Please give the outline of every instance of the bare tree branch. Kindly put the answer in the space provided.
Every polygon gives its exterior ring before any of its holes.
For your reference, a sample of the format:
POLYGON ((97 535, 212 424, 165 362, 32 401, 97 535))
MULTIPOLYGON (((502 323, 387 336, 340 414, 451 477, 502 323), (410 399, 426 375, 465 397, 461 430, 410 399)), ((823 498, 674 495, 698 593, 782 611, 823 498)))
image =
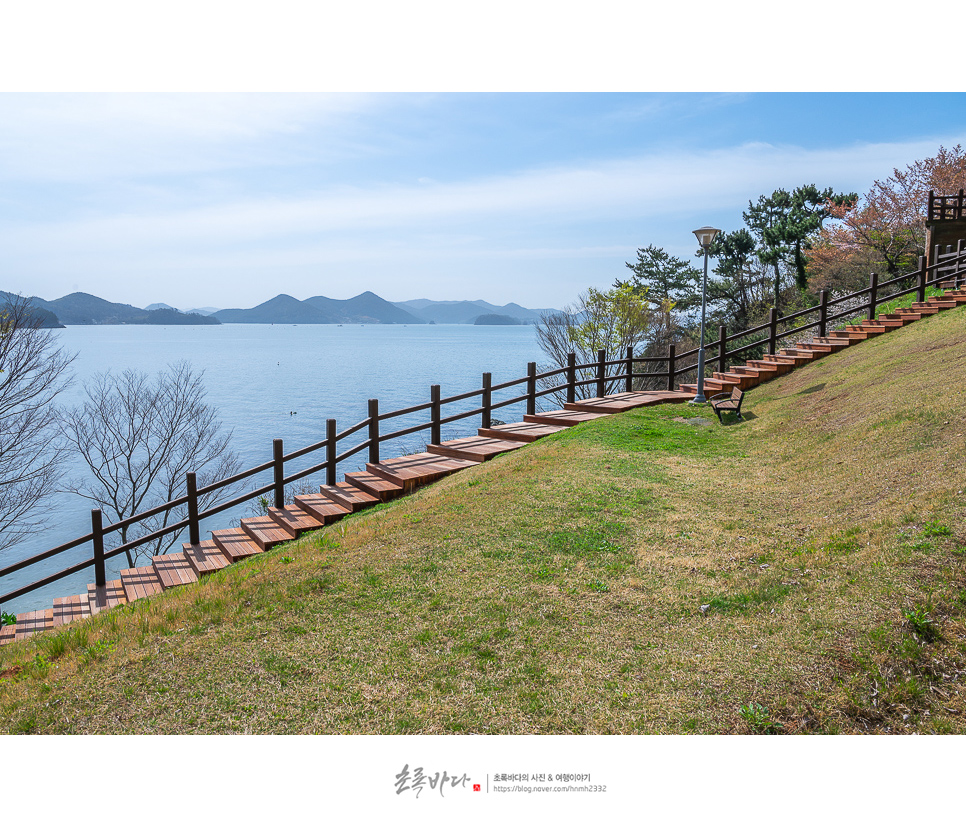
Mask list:
MULTIPOLYGON (((186 361, 159 372, 153 380, 144 373, 129 369, 118 374, 100 374, 84 386, 88 398, 83 407, 69 410, 62 417, 63 434, 88 465, 92 478, 67 484, 64 490, 91 499, 104 511, 111 525, 184 495, 187 472, 196 471, 199 490, 238 472, 238 458, 230 450, 231 432, 222 432, 216 409, 206 403, 202 372, 195 372, 186 361)), ((165 511, 120 529, 118 537, 123 544, 176 523, 179 529, 156 540, 128 551, 128 562, 133 568, 139 557, 159 555, 173 546, 187 525, 187 509, 183 506, 165 511)), ((216 504, 224 491, 218 489, 199 498, 199 510, 216 504)))
POLYGON ((60 441, 54 399, 72 381, 67 369, 74 357, 58 346, 55 331, 42 328, 42 319, 26 298, 6 293, 0 296, 0 446, 0 548, 7 548, 24 540, 43 524, 47 505, 56 490, 56 483, 61 471, 63 445, 60 441))

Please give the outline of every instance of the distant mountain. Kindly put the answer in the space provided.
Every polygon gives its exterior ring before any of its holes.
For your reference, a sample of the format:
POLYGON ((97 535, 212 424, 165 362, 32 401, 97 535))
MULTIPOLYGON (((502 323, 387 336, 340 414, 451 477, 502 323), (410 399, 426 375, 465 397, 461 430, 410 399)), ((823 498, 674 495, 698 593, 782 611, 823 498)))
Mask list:
POLYGON ((281 294, 251 309, 226 309, 217 311, 213 317, 224 323, 310 324, 320 324, 335 323, 339 320, 311 304, 298 300, 286 294, 281 294))
POLYGON ((439 324, 461 324, 474 322, 477 317, 494 312, 486 308, 468 301, 463 302, 441 303, 432 304, 421 309, 419 314, 426 321, 432 320, 439 324))
POLYGON ((505 315, 519 320, 524 324, 536 323, 544 312, 560 312, 549 308, 540 308, 528 309, 514 303, 498 306, 480 299, 473 301, 434 301, 427 299, 414 299, 403 302, 396 302, 396 306, 427 321, 434 321, 438 323, 471 324, 481 315, 490 314, 505 315))
POLYGON ((209 317, 185 314, 171 308, 147 310, 124 304, 114 303, 86 293, 77 292, 52 301, 46 301, 37 297, 30 298, 31 302, 54 313, 64 325, 123 324, 140 324, 212 325, 221 323, 209 317))
MULTIPOLYGON (((63 325, 52 311, 32 304, 28 309, 28 313, 33 325, 38 329, 64 329, 63 325)), ((0 316, 4 315, 11 307, 23 301, 23 298, 13 293, 5 292, 0 292, 0 316)))
POLYGON ((195 308, 190 310, 184 311, 188 314, 195 314, 205 316, 210 316, 216 312, 217 312, 217 308, 211 307, 206 308, 195 308))
POLYGON ((522 321, 511 316, 491 313, 478 316, 473 325, 523 325, 522 321))
POLYGON ((304 303, 312 305, 341 322, 352 323, 413 324, 424 323, 422 319, 369 291, 366 291, 355 297, 345 300, 332 299, 324 296, 317 296, 306 299, 304 303))
POLYGON ((180 311, 175 308, 163 303, 157 303, 153 304, 147 305, 144 309, 148 311, 152 311, 158 309, 164 309, 180 311))
POLYGON ((419 324, 423 322, 420 318, 400 309, 390 302, 369 291, 367 291, 344 302, 340 311, 342 315, 351 321, 370 321, 387 324, 419 324))

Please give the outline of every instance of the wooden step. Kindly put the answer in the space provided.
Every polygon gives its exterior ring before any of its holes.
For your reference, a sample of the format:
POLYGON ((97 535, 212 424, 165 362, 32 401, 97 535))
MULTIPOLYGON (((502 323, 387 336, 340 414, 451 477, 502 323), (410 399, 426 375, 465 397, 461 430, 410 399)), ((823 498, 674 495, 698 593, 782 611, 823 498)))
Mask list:
POLYGON ((232 562, 221 550, 213 540, 204 540, 197 545, 183 544, 184 555, 189 561, 194 571, 199 578, 203 577, 229 566, 232 562))
POLYGON ((842 350, 850 346, 852 342, 844 338, 839 338, 832 336, 826 336, 824 337, 814 337, 811 343, 821 345, 828 345, 832 347, 834 351, 842 350))
POLYGON ((600 412, 608 414, 621 413, 636 408, 659 404, 665 402, 682 402, 680 392, 662 391, 633 391, 612 394, 601 397, 586 398, 572 403, 566 403, 563 409, 580 412, 600 412))
POLYGON ((936 310, 952 309, 957 306, 958 301, 954 298, 945 299, 937 295, 925 302, 913 302, 911 306, 913 310, 919 310, 929 308, 936 310))
POLYGON ((933 315, 941 311, 937 308, 933 307, 926 305, 928 306, 921 306, 914 309, 913 307, 905 308, 900 308, 892 312, 896 313, 914 313, 922 317, 933 315))
POLYGON ((523 421, 529 423, 560 426, 565 427, 576 425, 586 421, 600 418, 606 416, 603 412, 594 412, 574 411, 566 409, 554 410, 556 411, 542 412, 531 415, 526 413, 523 417, 523 421))
POLYGON ((42 632, 53 628, 53 608, 49 609, 43 609, 23 614, 17 614, 15 637, 16 640, 22 640, 36 633, 42 632))
POLYGON ((346 473, 345 478, 347 483, 372 495, 380 501, 387 501, 404 494, 404 488, 395 483, 384 478, 377 474, 370 471, 346 473))
POLYGON ((273 521, 287 531, 293 537, 297 537, 303 533, 308 532, 322 528, 326 523, 295 504, 287 505, 280 509, 272 507, 268 508, 268 515, 273 521))
POLYGON ((59 626, 80 619, 84 619, 92 616, 87 594, 56 598, 53 602, 53 626, 59 626))
POLYGON ((883 326, 867 325, 847 325, 845 329, 847 332, 856 333, 864 333, 871 337, 885 333, 887 329, 883 326))
POLYGON ((314 517, 324 525, 335 523, 345 517, 351 510, 337 503, 330 498, 321 494, 308 494, 295 496, 294 500, 296 507, 314 517))
POLYGON ((94 583, 88 584, 88 601, 92 615, 128 602, 121 579, 115 580, 107 580, 104 588, 98 588, 94 583))
POLYGON ((267 551, 276 545, 294 540, 295 536, 273 520, 269 515, 241 520, 241 528, 244 532, 259 548, 263 552, 267 551))
POLYGON ((757 373, 736 373, 732 371, 724 372, 717 371, 713 373, 713 379, 732 383, 738 388, 744 390, 754 387, 759 383, 759 377, 757 373))
POLYGON ((446 441, 440 444, 427 444, 427 451, 439 455, 461 459, 482 462, 489 460, 500 454, 521 448, 527 444, 521 441, 504 440, 475 436, 446 441))
POLYGON ((779 374, 775 368, 755 367, 748 365, 744 366, 732 366, 728 371, 741 375, 754 377, 761 383, 774 378, 779 374))
POLYGON ((837 338, 846 339, 852 344, 870 339, 870 334, 861 330, 857 331, 853 330, 842 329, 833 332, 832 336, 837 338))
POLYGON ((797 348, 785 348, 781 349, 779 355, 793 358, 796 362, 796 366, 806 363, 815 358, 819 358, 825 353, 818 351, 813 351, 795 347, 797 348))
POLYGON ((780 376, 788 373, 795 368, 794 362, 780 362, 772 360, 748 360, 748 365, 754 368, 761 368, 773 372, 775 376, 780 376))
POLYGON ((921 312, 901 312, 897 310, 895 312, 880 315, 877 320, 879 321, 898 320, 904 323, 909 322, 917 321, 924 317, 921 312))
POLYGON ((831 354, 835 349, 834 347, 825 343, 809 342, 804 342, 800 343, 797 343, 795 349, 802 350, 815 354, 822 355, 822 356, 831 354))
POLYGON ((481 428, 477 431, 480 436, 494 439, 517 440, 528 443, 563 430, 562 426, 543 425, 534 423, 519 422, 488 428, 481 428))
POLYGON ((231 528, 213 532, 213 540, 225 556, 230 559, 233 563, 264 551, 260 546, 240 528, 231 528))
POLYGON ((198 581, 198 576, 190 559, 183 552, 173 553, 156 556, 152 561, 154 569, 164 589, 175 587, 186 584, 190 584, 198 581))
POLYGON ((121 570, 119 575, 128 601, 133 601, 151 596, 160 593, 163 589, 161 582, 152 565, 148 565, 121 570))
MULTIPOLYGON (((427 452, 366 464, 367 470, 380 477, 403 488, 407 492, 435 481, 449 474, 477 465, 477 462, 445 457, 427 452)), ((500 425, 500 429, 507 428, 500 425)))
POLYGON ((862 326, 867 326, 884 327, 887 332, 900 328, 906 323, 901 320, 880 318, 875 320, 863 320, 862 326))
POLYGON ((320 486, 320 494, 329 500, 343 507, 349 512, 355 512, 372 507, 380 503, 379 499, 371 494, 346 482, 340 482, 333 486, 320 486))

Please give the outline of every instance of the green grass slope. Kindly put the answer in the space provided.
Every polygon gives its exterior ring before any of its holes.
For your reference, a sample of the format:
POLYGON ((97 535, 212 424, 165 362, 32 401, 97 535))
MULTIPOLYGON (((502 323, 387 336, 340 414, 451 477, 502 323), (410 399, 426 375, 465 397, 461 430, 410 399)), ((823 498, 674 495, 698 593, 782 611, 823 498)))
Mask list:
POLYGON ((544 440, 178 590, 0 650, 0 729, 11 733, 960 733, 966 730, 966 520, 965 307, 849 348, 749 392, 746 422, 722 427, 689 406, 661 406, 592 421, 544 440))

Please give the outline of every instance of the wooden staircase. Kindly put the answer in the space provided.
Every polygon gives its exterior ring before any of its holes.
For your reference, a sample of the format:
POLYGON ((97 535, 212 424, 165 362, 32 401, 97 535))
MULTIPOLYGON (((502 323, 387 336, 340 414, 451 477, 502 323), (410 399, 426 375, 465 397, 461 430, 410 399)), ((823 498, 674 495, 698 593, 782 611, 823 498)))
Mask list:
MULTIPOLYGON (((523 421, 479 430, 478 435, 429 445, 426 452, 368 464, 365 471, 347 473, 344 481, 333 486, 320 486, 318 493, 296 496, 293 504, 269 509, 265 516, 242 519, 239 527, 213 532, 212 538, 196 545, 184 544, 181 552, 156 556, 149 565, 120 570, 119 579, 109 580, 104 588, 88 585, 87 593, 53 600, 53 607, 17 615, 17 623, 0 627, 0 645, 38 633, 182 585, 194 583, 206 575, 335 522, 352 513, 408 493, 452 473, 472 467, 548 435, 589 420, 635 408, 670 402, 688 402, 695 394, 698 386, 684 383, 677 391, 630 392, 592 398, 565 405, 564 409, 525 415, 523 421)), ((754 387, 804 364, 945 309, 966 304, 966 290, 951 290, 926 302, 812 340, 713 375, 703 383, 707 395, 754 387)))
MULTIPOLYGON (((711 378, 704 379, 704 393, 709 397, 719 393, 729 393, 735 389, 746 390, 777 376, 788 373, 796 367, 846 348, 851 345, 897 329, 909 323, 944 310, 966 304, 966 289, 946 289, 943 295, 931 298, 925 302, 914 302, 910 308, 897 309, 891 313, 880 315, 876 320, 865 320, 857 325, 849 325, 824 337, 816 337, 808 342, 800 342, 793 347, 785 348, 773 355, 767 354, 760 360, 750 360, 744 365, 731 367, 728 372, 714 372, 711 378)), ((697 394, 697 384, 684 384, 678 387, 690 396, 697 394)))

